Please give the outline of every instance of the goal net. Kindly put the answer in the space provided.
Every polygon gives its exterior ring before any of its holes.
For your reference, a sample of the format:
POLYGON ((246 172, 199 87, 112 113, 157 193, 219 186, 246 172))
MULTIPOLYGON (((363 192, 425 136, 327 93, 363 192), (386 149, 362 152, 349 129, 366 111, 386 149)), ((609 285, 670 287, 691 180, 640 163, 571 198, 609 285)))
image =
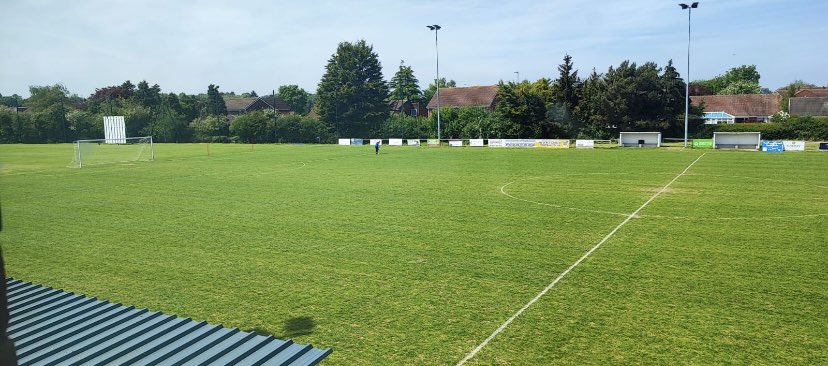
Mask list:
POLYGON ((150 161, 154 160, 154 150, 152 136, 145 137, 127 137, 119 138, 116 143, 112 143, 112 140, 104 139, 80 140, 74 142, 74 153, 72 162, 69 167, 81 168, 85 166, 115 163, 146 161, 150 161))

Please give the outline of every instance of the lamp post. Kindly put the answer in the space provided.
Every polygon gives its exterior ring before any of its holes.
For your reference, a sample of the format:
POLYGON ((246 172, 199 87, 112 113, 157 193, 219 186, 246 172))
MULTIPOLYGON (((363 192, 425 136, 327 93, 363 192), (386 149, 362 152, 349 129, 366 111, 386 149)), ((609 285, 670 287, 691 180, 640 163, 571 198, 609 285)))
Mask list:
POLYGON ((686 91, 685 110, 684 133, 684 146, 686 149, 688 142, 688 126, 689 104, 690 63, 690 23, 692 9, 698 7, 699 2, 694 2, 689 5, 684 3, 680 3, 679 6, 683 9, 688 10, 688 31, 687 66, 686 91))
POLYGON ((517 78, 516 83, 520 83, 520 78, 519 74, 520 75, 519 71, 515 71, 514 73, 515 73, 517 78))
POLYGON ((436 62, 436 79, 435 84, 437 89, 436 93, 437 97, 437 130, 438 144, 441 138, 440 103, 440 91, 439 64, 438 38, 438 32, 441 28, 440 26, 435 24, 426 26, 431 30, 435 31, 435 40, 436 62))

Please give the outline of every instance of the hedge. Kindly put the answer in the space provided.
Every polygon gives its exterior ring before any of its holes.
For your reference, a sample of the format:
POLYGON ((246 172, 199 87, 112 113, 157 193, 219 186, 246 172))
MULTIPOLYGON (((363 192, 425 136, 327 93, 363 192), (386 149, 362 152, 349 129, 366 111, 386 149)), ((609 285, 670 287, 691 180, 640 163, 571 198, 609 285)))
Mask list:
POLYGON ((782 122, 760 123, 744 123, 732 124, 704 125, 695 135, 696 138, 711 138, 714 132, 760 132, 763 139, 776 140, 784 139, 818 141, 824 141, 828 140, 828 117, 801 117, 793 116, 788 121, 782 122))

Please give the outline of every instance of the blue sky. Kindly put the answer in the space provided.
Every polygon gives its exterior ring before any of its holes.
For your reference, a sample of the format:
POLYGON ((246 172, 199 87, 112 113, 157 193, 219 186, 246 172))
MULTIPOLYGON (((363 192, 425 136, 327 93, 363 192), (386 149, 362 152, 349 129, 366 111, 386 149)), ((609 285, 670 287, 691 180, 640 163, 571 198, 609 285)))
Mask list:
MULTIPOLYGON (((212 83, 224 91, 268 93, 279 85, 296 84, 314 93, 327 61, 339 42, 365 39, 379 56, 388 80, 402 61, 413 68, 422 88, 435 78, 434 34, 424 26, 439 23, 440 74, 462 85, 491 85, 501 80, 515 80, 519 70, 521 79, 556 78, 557 67, 565 53, 570 54, 581 75, 585 76, 594 68, 600 72, 627 59, 637 62, 654 61, 663 66, 671 58, 684 78, 686 73, 687 41, 687 13, 678 7, 679 0, 567 1, 246 1, 89 1, 4 0, 0 12, 0 93, 28 95, 28 86, 62 83, 72 92, 87 97, 95 88, 143 80, 159 84, 164 92, 201 93, 212 83)), ((702 0, 692 14, 691 79, 710 78, 742 64, 757 64, 763 86, 774 89, 798 78, 819 85, 828 85, 828 0, 702 0)))

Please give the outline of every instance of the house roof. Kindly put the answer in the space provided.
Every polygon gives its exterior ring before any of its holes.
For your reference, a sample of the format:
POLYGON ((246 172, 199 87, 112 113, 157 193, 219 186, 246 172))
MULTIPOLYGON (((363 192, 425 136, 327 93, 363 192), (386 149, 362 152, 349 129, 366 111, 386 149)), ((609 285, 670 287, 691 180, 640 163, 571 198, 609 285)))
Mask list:
POLYGON ((243 111, 259 99, 258 97, 223 97, 228 112, 233 111, 243 111))
POLYGON ((824 87, 818 88, 807 88, 799 89, 794 95, 794 97, 828 97, 828 88, 824 87))
MULTIPOLYGON (((445 88, 440 88, 440 106, 460 107, 469 106, 475 106, 492 107, 499 88, 496 84, 491 86, 477 86, 467 87, 445 88)), ((426 108, 433 109, 437 107, 437 95, 436 92, 426 108)))
POLYGON ((260 100, 266 104, 271 108, 275 105, 277 110, 286 112, 291 110, 287 103, 280 99, 272 96, 268 96, 266 97, 223 97, 228 113, 235 112, 245 111, 256 103, 256 102, 260 100))
POLYGON ((134 307, 116 304, 12 279, 6 279, 9 315, 8 334, 14 341, 19 365, 72 364, 207 364, 274 365, 315 365, 331 353, 331 349, 319 349, 253 333, 164 314, 134 307))
POLYGON ((777 94, 745 94, 741 95, 716 95, 694 96, 690 97, 692 104, 697 105, 704 102, 704 112, 724 112, 737 117, 765 117, 770 116, 779 111, 780 99, 782 98, 777 94))
POLYGON ((806 116, 828 116, 828 97, 804 97, 796 98, 789 98, 789 112, 791 115, 806 116))
POLYGON ((272 109, 275 103, 276 109, 280 111, 289 112, 290 111, 290 107, 286 102, 282 100, 277 97, 271 96, 267 96, 265 97, 260 97, 261 100, 268 104, 272 109))

